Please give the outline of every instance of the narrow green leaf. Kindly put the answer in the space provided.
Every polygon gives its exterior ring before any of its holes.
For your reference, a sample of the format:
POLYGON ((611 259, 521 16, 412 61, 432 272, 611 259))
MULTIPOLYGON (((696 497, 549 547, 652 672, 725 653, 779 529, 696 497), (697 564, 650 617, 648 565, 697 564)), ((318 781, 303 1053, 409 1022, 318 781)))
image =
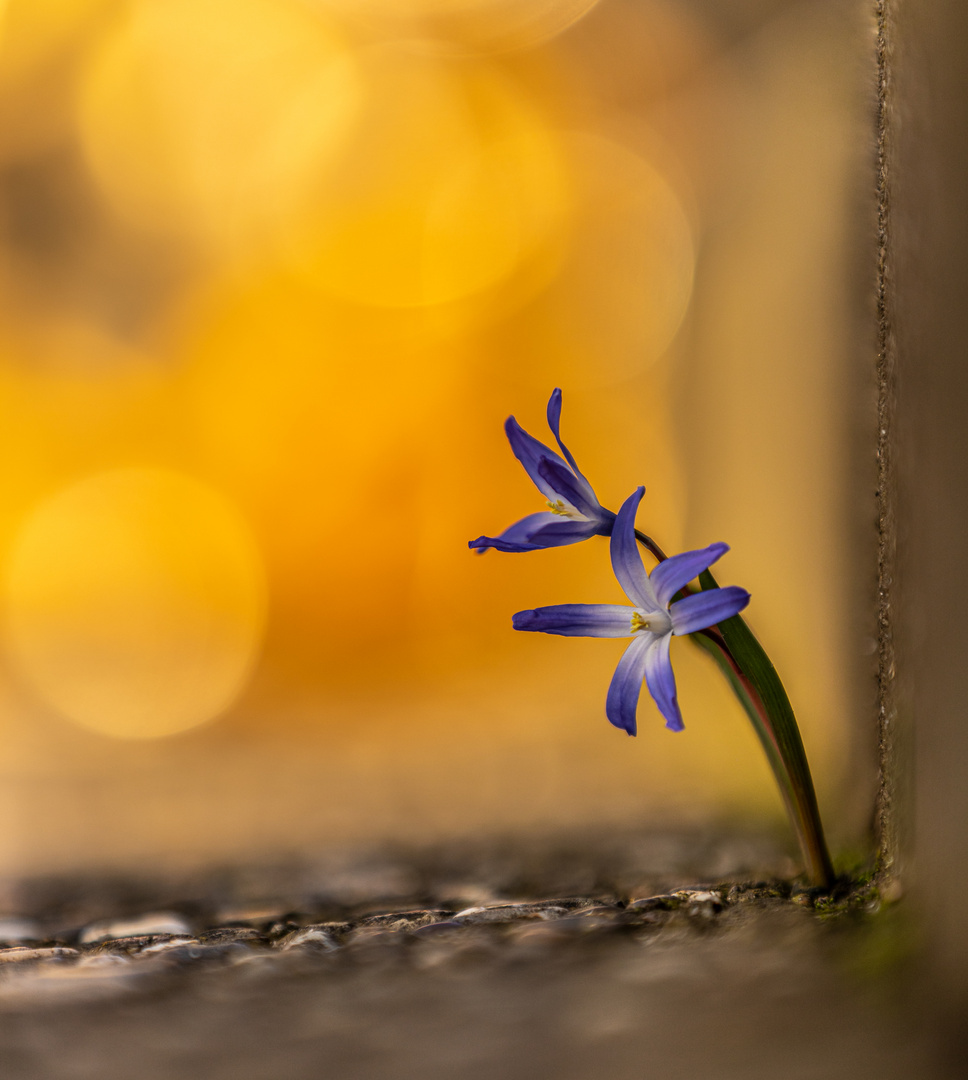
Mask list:
MULTIPOLYGON (((718 629, 730 653, 752 689, 755 698, 743 684, 713 640, 693 634, 697 643, 714 655, 750 718, 764 748, 788 809, 815 884, 828 886, 834 878, 823 834, 813 782, 795 715, 784 687, 770 659, 742 617, 738 615, 719 623, 718 629), (756 697, 763 708, 757 708, 756 697)), ((699 576, 700 585, 705 590, 719 587, 708 569, 699 576)))

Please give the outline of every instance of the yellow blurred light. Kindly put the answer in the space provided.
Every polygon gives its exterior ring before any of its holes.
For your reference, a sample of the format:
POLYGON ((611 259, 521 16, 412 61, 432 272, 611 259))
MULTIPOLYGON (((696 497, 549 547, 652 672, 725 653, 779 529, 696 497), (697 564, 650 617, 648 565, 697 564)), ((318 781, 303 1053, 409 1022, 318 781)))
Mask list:
POLYGON ((532 46, 560 34, 593 9, 600 0, 483 0, 314 0, 320 6, 337 10, 349 17, 364 20, 370 25, 405 34, 417 29, 424 34, 430 33, 452 47, 468 46, 497 51, 532 46))
MULTIPOLYGON (((458 342, 443 346, 423 325, 423 309, 362 309, 333 302, 288 277, 272 277, 197 300, 183 330, 187 345, 181 359, 184 398, 207 474, 219 476, 227 489, 244 493, 247 510, 259 520, 277 619, 270 648, 278 641, 286 665, 297 665, 305 655, 317 685, 331 684, 369 664, 375 612, 392 602, 397 628, 407 623, 411 601, 408 583, 418 528, 418 500, 429 442, 466 360, 458 342)), ((370 683, 384 679, 368 673, 370 683)))
POLYGON ((22 78, 46 64, 82 33, 91 26, 95 18, 117 0, 0 0, 0 79, 7 81, 22 78))
MULTIPOLYGON (((0 0, 0 156, 6 164, 16 162, 14 170, 25 165, 32 171, 21 197, 44 197, 44 182, 35 171, 38 161, 63 152, 63 146, 73 142, 72 87, 77 58, 98 31, 100 23, 117 0, 0 0)), ((18 194, 16 186, 4 190, 5 202, 18 194)), ((7 203, 10 221, 18 219, 17 207, 7 203)), ((53 235, 49 213, 44 213, 46 235, 53 235)))
MULTIPOLYGON (((83 384, 109 393, 158 366, 156 358, 130 341, 106 331, 104 327, 91 320, 58 313, 41 319, 24 318, 21 312, 4 313, 8 323, 0 331, 0 366, 15 371, 34 394, 55 395, 62 392, 75 396, 83 384)), ((85 407, 76 399, 74 403, 80 413, 85 407)))
POLYGON ((180 219, 209 239, 230 242, 258 237, 266 204, 274 205, 307 170, 315 177, 338 148, 358 106, 359 89, 352 57, 333 26, 295 0, 141 0, 120 17, 90 61, 79 93, 79 124, 85 153, 96 179, 122 212, 146 227, 170 226, 180 219))
MULTIPOLYGON (((320 491, 325 484, 324 503, 349 497, 366 471, 395 466, 406 437, 418 432, 441 403, 440 392, 459 368, 460 358, 453 345, 443 348, 415 311, 373 311, 337 304, 283 275, 269 275, 240 289, 216 290, 197 300, 184 326, 185 350, 181 356, 188 409, 196 423, 197 438, 214 469, 241 478, 250 492, 275 498, 294 477, 320 491)), ((334 527, 342 525, 329 507, 323 509, 334 527)), ((312 506, 320 507, 320 498, 311 497, 312 506)))
POLYGON ((5 629, 8 648, 29 684, 47 704, 82 726, 116 737, 147 738, 168 735, 208 721, 226 709, 246 684, 261 640, 267 604, 260 554, 243 518, 220 493, 190 477, 166 470, 130 468, 95 474, 50 497, 29 516, 12 547, 5 584, 7 613, 5 629))
POLYGON ((575 211, 564 264, 559 273, 525 313, 510 319, 501 330, 508 338, 543 351, 551 361, 557 382, 572 389, 607 385, 642 372, 666 351, 676 336, 691 300, 695 261, 693 230, 682 201, 666 174, 643 154, 600 135, 578 132, 563 139, 575 189, 575 211))
POLYGON ((566 178, 556 140, 522 90, 498 71, 480 64, 456 66, 400 46, 379 46, 360 55, 360 66, 366 85, 366 105, 347 151, 324 176, 308 174, 279 207, 284 258, 293 270, 334 295, 359 303, 396 307, 444 304, 465 298, 504 281, 538 253, 550 254, 549 241, 556 237, 568 204, 566 178))

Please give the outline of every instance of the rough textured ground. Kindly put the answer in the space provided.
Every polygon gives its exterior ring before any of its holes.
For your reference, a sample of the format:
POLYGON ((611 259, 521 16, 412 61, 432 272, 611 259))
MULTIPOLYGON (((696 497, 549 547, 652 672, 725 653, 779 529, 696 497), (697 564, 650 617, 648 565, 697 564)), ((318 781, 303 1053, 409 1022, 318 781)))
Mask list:
POLYGON ((568 843, 492 843, 336 859, 172 880, 108 880, 99 876, 21 884, 19 912, 0 922, 0 1069, 5 1080, 115 1080, 190 1077, 224 1080, 517 1078, 694 1080, 699 1077, 878 1078, 944 1076, 927 1037, 905 1006, 899 924, 870 889, 844 886, 830 899, 783 880, 700 876, 695 866, 717 862, 750 868, 777 858, 765 842, 665 834, 622 838, 572 838, 568 843))

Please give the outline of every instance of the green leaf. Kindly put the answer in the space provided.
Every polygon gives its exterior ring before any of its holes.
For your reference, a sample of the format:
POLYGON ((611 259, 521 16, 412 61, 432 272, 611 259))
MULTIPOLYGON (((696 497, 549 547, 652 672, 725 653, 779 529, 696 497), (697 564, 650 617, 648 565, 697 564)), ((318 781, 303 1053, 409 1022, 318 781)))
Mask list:
MULTIPOLYGON (((727 649, 739 670, 738 674, 714 639, 698 634, 692 635, 697 644, 711 654, 724 672, 750 719, 767 755, 802 848, 814 884, 826 886, 832 882, 833 874, 824 838, 813 782, 795 715, 787 694, 773 664, 743 618, 737 615, 718 624, 718 628, 727 649)), ((700 575, 699 581, 703 591, 719 587, 713 575, 707 570, 700 575)))

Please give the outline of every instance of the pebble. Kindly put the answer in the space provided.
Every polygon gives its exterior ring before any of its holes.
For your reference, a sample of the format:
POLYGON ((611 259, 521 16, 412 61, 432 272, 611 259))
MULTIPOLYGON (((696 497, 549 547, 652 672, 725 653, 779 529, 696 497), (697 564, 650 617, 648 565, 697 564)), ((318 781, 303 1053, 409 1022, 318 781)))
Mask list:
POLYGON ((765 901, 784 902, 790 897, 789 887, 783 883, 757 882, 755 883, 742 883, 731 886, 728 891, 726 898, 728 903, 754 902, 761 903, 765 901))
POLYGON ((644 912, 673 910, 679 907, 682 899, 676 894, 661 894, 644 898, 634 899, 629 903, 627 910, 633 912, 644 912))
POLYGON ((30 940, 42 940, 44 936, 38 923, 29 919, 12 916, 0 917, 0 942, 20 942, 30 940))
POLYGON ((189 936, 181 935, 155 939, 151 939, 151 943, 146 945, 138 951, 138 956, 154 955, 176 949, 192 943, 195 940, 189 936))
POLYGON ((708 890, 685 890, 638 899, 631 901, 627 909, 631 913, 653 913, 678 910, 684 911, 687 916, 710 918, 721 911, 725 905, 723 898, 719 893, 708 890))
POLYGON ((217 945, 235 942, 250 941, 263 938, 262 934, 254 928, 234 926, 235 927, 217 927, 199 934, 196 940, 204 945, 217 945))
POLYGON ((451 910, 442 910, 422 909, 368 916, 356 923, 356 928, 365 928, 376 927, 387 930, 403 930, 414 929, 451 918, 456 914, 451 910))
POLYGON ((707 890, 680 890, 675 894, 683 900, 692 903, 713 903, 722 906, 722 898, 720 894, 716 892, 707 890))
POLYGON ((535 902, 511 903, 473 907, 465 909, 454 915, 454 920, 460 923, 506 923, 532 919, 552 919, 561 918, 571 913, 578 908, 594 906, 595 902, 587 899, 569 898, 535 902))
POLYGON ((186 936, 175 937, 169 934, 162 935, 141 935, 109 939, 95 944, 89 947, 89 955, 97 955, 114 953, 121 955, 139 954, 158 945, 162 946, 171 941, 182 942, 191 939, 186 936))
POLYGON ((346 928, 346 924, 317 924, 295 930, 276 941, 274 946, 282 951, 288 951, 295 948, 306 947, 316 950, 329 952, 334 951, 340 947, 338 932, 334 931, 333 927, 346 928))
POLYGON ((20 963, 54 959, 61 960, 76 957, 80 954, 76 949, 58 946, 33 948, 20 946, 0 950, 0 964, 20 963))
POLYGON ((191 929, 181 916, 170 912, 154 912, 128 919, 100 920, 90 924, 81 930, 78 939, 80 944, 92 944, 106 940, 163 934, 178 935, 190 935, 191 929))
POLYGON ((91 968, 112 968, 130 965, 132 961, 129 956, 118 953, 93 953, 87 955, 83 955, 78 959, 76 967, 84 969, 91 968))
POLYGON ((710 918, 722 911, 724 906, 722 896, 715 892, 703 890, 682 890, 676 895, 680 896, 688 915, 710 918))

